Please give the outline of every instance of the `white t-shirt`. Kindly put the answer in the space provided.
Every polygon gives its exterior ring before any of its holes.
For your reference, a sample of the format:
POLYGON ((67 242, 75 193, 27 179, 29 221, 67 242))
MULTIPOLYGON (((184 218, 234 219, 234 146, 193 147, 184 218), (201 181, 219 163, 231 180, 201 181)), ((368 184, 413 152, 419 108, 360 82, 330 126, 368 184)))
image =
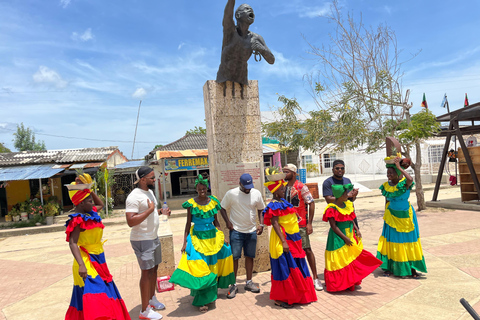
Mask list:
POLYGON ((256 222, 257 210, 263 210, 265 207, 261 192, 256 189, 251 189, 250 193, 246 194, 238 187, 228 191, 225 195, 221 202, 222 207, 230 212, 230 220, 235 230, 242 233, 250 233, 256 231, 256 222))
POLYGON ((153 240, 158 238, 159 216, 158 217, 157 204, 158 204, 154 194, 152 190, 145 191, 137 187, 129 194, 126 200, 126 212, 140 213, 146 211, 148 208, 147 199, 155 204, 155 210, 143 221, 139 224, 135 226, 131 227, 130 240, 134 241, 153 240))

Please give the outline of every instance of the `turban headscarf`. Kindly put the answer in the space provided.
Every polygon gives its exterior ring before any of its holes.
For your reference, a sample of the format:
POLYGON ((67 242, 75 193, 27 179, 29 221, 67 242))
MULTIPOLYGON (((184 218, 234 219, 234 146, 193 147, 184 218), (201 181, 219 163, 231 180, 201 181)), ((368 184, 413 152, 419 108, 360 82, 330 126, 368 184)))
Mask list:
POLYGON ((280 186, 288 184, 282 178, 281 180, 275 181, 270 181, 263 184, 269 189, 272 194, 280 188, 280 186))
POLYGON ((195 188, 199 183, 204 185, 208 187, 207 188, 209 187, 209 183, 207 178, 203 178, 203 177, 200 173, 195 181, 195 188))
MULTIPOLYGON (((76 206, 81 203, 81 202, 91 194, 92 190, 91 190, 87 188, 86 189, 80 190, 69 190, 69 196, 73 204, 76 206)), ((76 185, 75 181, 70 184, 75 185, 76 185)))
POLYGON ((346 185, 339 184, 336 184, 332 185, 332 192, 335 198, 337 198, 337 199, 343 195, 345 191, 349 191, 353 190, 353 184, 344 184, 346 185))

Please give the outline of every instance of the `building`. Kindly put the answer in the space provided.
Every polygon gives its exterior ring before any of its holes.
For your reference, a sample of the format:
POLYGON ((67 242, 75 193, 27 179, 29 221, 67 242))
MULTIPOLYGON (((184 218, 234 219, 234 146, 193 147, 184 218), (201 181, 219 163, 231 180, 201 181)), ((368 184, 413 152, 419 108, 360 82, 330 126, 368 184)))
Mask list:
POLYGON ((126 157, 119 151, 118 147, 107 147, 103 148, 93 148, 14 152, 10 153, 0 153, 0 215, 5 216, 15 204, 34 198, 39 198, 42 202, 48 200, 52 197, 56 197, 63 207, 71 207, 72 205, 65 186, 75 180, 76 174, 76 169, 81 169, 86 173, 93 175, 101 168, 109 169, 127 161, 126 157))

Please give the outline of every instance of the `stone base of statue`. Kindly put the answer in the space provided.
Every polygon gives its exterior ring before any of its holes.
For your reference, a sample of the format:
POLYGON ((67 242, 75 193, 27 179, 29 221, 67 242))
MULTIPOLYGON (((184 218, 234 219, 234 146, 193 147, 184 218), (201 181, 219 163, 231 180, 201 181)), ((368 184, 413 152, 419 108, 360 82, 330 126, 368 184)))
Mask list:
POLYGON ((167 276, 171 276, 175 268, 175 261, 173 239, 173 234, 170 225, 169 220, 165 220, 160 222, 159 226, 158 235, 161 244, 162 258, 162 262, 158 266, 157 275, 158 277, 167 276))
MULTIPOLYGON (((262 194, 265 200, 263 153, 261 131, 261 124, 258 85, 258 81, 249 81, 246 87, 229 81, 221 83, 211 80, 206 82, 203 89, 205 110, 211 190, 213 194, 221 200, 228 190, 239 186, 240 176, 244 173, 248 173, 252 176, 254 185, 262 194)), ((257 250, 254 265, 254 272, 266 271, 270 269, 268 229, 266 227, 264 232, 257 240, 257 250)), ((239 262, 238 276, 245 274, 243 256, 239 262)), ((227 238, 229 234, 222 217, 217 217, 227 238)))

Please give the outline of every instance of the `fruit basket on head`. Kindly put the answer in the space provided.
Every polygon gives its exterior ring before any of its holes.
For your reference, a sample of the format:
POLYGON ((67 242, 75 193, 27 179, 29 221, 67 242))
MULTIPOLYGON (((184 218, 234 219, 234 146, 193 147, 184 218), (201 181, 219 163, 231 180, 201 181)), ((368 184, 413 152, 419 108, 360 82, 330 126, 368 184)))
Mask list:
POLYGON ((286 174, 282 172, 280 168, 276 167, 270 167, 265 170, 266 177, 268 181, 276 181, 283 180, 286 176, 286 174))

